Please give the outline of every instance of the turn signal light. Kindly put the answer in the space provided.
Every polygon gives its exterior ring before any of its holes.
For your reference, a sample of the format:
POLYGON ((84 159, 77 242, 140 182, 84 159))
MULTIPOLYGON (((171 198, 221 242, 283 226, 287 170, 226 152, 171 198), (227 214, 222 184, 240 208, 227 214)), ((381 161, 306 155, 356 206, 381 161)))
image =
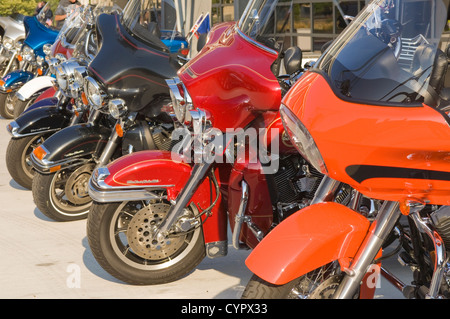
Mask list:
POLYGON ((0 86, 4 86, 5 85, 5 81, 1 80, 0 81, 0 86))
POLYGON ((117 133, 120 137, 123 137, 123 130, 120 124, 116 124, 115 128, 117 133))
POLYGON ((41 146, 37 147, 33 152, 34 156, 40 160, 42 160, 47 153, 41 146))
POLYGON ((20 63, 23 59, 24 58, 20 55, 17 56, 18 61, 20 61, 20 63))
POLYGON ((82 101, 84 105, 88 105, 89 103, 86 95, 85 92, 82 92, 81 97, 82 101))

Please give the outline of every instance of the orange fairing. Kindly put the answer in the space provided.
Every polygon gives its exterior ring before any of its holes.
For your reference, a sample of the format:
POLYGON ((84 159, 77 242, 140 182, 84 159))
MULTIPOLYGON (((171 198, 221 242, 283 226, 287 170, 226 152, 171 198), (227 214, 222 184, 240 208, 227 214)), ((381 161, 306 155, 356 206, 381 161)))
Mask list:
POLYGON ((323 158, 330 177, 351 185, 369 197, 393 201, 401 201, 409 199, 418 200, 440 205, 450 205, 450 130, 446 115, 427 105, 371 105, 348 99, 342 100, 333 92, 325 78, 320 73, 309 72, 288 92, 283 101, 306 127, 313 138, 323 158))
POLYGON ((292 215, 270 232, 252 252, 245 262, 250 270, 261 278, 273 284, 282 285, 334 260, 341 260, 348 265, 348 259, 353 258, 367 233, 370 225, 367 219, 346 207, 336 203, 329 202, 313 205, 305 208, 292 215))

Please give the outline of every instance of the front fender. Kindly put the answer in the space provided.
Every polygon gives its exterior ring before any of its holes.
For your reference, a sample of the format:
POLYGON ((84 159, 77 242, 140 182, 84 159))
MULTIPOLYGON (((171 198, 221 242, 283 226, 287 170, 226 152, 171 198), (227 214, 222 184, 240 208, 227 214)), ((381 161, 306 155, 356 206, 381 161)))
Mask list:
MULTIPOLYGON (((105 167, 100 167, 95 170, 89 182, 89 194, 94 201, 101 202, 111 202, 139 200, 158 199, 158 191, 165 190, 168 200, 174 200, 190 178, 192 170, 192 166, 182 161, 180 156, 169 151, 157 150, 135 152, 121 157, 105 167)), ((227 235, 226 231, 227 223, 225 212, 221 210, 221 197, 220 192, 218 199, 211 211, 210 217, 202 216, 208 219, 203 225, 205 243, 219 242, 226 240, 227 235)), ((200 185, 191 199, 191 203, 193 203, 201 210, 210 206, 216 197, 217 193, 208 176, 200 185)), ((218 176, 218 170, 215 175, 218 176)))
MULTIPOLYGON (((36 98, 35 103, 40 101, 44 99, 50 98, 55 96, 56 90, 54 87, 50 87, 44 91, 36 98)), ((55 99, 57 99, 56 96, 55 99)))
POLYGON ((45 107, 57 107, 58 105, 59 99, 55 97, 50 97, 48 98, 42 99, 34 103, 29 107, 23 111, 21 115, 25 113, 33 110, 38 108, 45 107))
POLYGON ((30 156, 33 167, 40 172, 45 174, 66 167, 90 160, 93 154, 100 154, 107 142, 111 134, 111 129, 101 125, 81 124, 66 127, 55 133, 45 141, 30 156))
POLYGON ((3 91, 12 90, 10 89, 15 89, 19 84, 27 82, 33 78, 34 78, 34 74, 28 71, 20 70, 16 70, 9 73, 1 79, 5 82, 4 83, 0 88, 3 88, 3 91))
POLYGON ((313 205, 300 210, 286 219, 272 230, 250 254, 245 263, 250 270, 259 277, 272 284, 282 285, 311 271, 336 260, 347 261, 355 256, 369 229, 370 223, 366 218, 345 206, 331 202, 326 202, 313 205))
POLYGON ((37 135, 53 131, 55 132, 69 125, 71 120, 72 114, 70 111, 65 108, 60 108, 56 106, 41 106, 43 107, 34 108, 23 113, 14 121, 13 121, 6 127, 13 138, 19 138, 30 135, 37 135))
POLYGON ((53 84, 54 78, 50 76, 40 76, 34 78, 30 80, 26 83, 16 92, 16 96, 17 96, 19 100, 24 101, 28 100, 31 96, 43 90, 53 86, 53 84))

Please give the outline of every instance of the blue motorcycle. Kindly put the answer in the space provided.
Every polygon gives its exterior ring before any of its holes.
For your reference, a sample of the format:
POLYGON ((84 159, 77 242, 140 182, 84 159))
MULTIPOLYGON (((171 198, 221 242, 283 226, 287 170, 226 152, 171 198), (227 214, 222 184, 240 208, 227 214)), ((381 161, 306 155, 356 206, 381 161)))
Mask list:
POLYGON ((24 18, 25 33, 26 37, 24 41, 20 52, 17 57, 21 64, 19 69, 11 72, 4 76, 0 81, 0 115, 5 118, 10 119, 14 118, 14 113, 13 98, 17 90, 24 84, 39 74, 43 74, 46 72, 45 67, 45 60, 44 45, 49 44, 53 44, 59 34, 58 30, 47 25, 45 19, 45 11, 48 5, 48 3, 37 16, 28 16, 24 18))

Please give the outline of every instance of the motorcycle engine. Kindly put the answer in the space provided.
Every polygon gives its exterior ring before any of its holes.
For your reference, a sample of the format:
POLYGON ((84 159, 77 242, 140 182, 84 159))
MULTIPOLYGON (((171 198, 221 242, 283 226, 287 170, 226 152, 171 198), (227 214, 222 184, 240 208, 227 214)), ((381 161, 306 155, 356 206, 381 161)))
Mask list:
POLYGON ((431 220, 442 239, 446 248, 446 250, 450 250, 450 206, 442 206, 431 214, 431 220))
POLYGON ((301 208, 307 205, 314 195, 323 177, 323 175, 316 170, 310 165, 299 155, 292 155, 280 159, 278 171, 274 174, 266 175, 270 189, 272 204, 276 210, 279 221, 284 219, 301 208))

